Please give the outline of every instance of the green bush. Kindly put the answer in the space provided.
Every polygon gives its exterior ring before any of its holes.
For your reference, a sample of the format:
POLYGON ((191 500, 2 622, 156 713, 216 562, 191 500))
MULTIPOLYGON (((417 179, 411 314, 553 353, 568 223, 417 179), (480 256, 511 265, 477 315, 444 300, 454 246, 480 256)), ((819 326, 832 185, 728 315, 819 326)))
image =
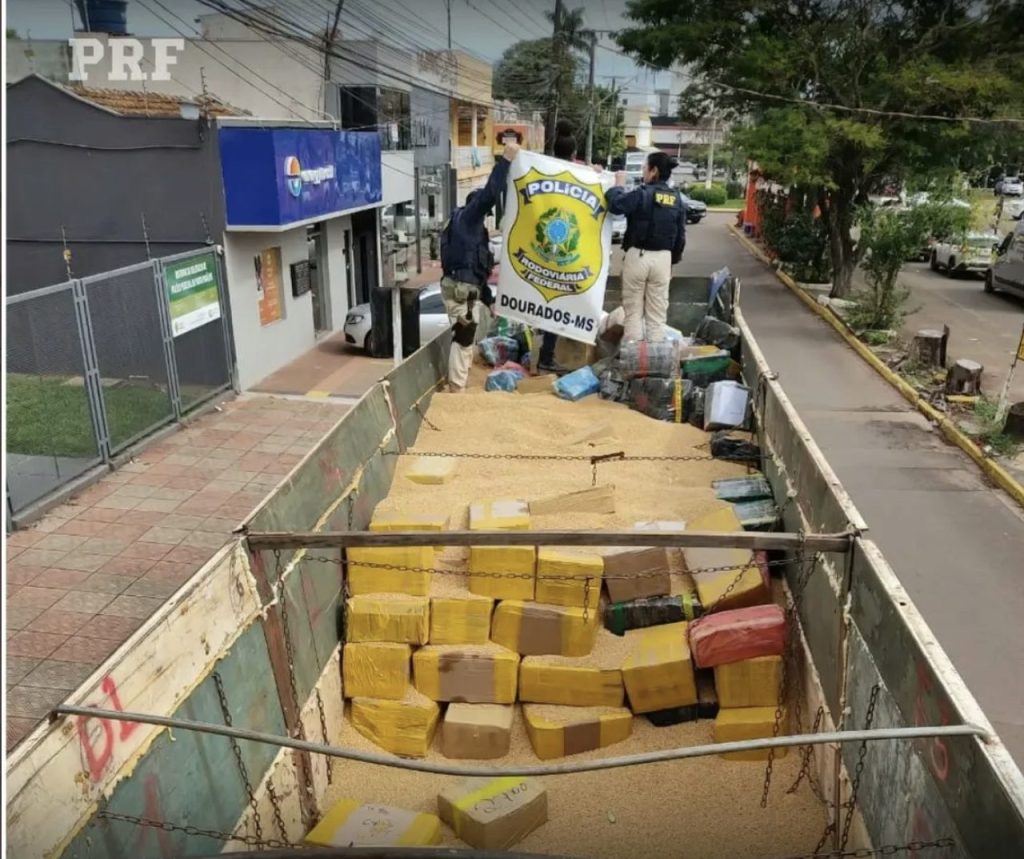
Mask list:
POLYGON ((737 181, 731 180, 726 183, 725 187, 727 199, 731 200, 738 199, 745 197, 746 191, 744 184, 737 181))
POLYGON ((727 199, 726 188, 722 185, 714 182, 709 189, 702 184, 696 184, 690 187, 686 192, 688 197, 692 199, 705 202, 708 206, 717 206, 724 205, 727 199))

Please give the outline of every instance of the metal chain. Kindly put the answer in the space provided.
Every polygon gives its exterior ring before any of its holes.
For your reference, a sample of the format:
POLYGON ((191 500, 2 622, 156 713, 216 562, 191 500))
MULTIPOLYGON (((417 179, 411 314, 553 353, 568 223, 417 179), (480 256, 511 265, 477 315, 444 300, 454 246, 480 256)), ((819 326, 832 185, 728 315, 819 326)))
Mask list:
MULTIPOLYGON (((801 767, 793 784, 785 793, 794 794, 805 777, 820 801, 824 802, 824 797, 817 794, 819 789, 809 768, 814 751, 814 744, 809 744, 801 748, 801 767)), ((811 733, 819 732, 825 713, 824 706, 819 706, 812 726, 811 733)))
POLYGON ((179 832, 194 837, 205 837, 227 842, 232 841, 240 842, 255 847, 261 847, 275 849, 302 849, 306 845, 300 844, 295 844, 275 839, 261 839, 250 836, 225 832, 188 825, 184 825, 158 820, 108 811, 101 811, 96 814, 96 819, 124 822, 139 826, 171 832, 179 832))
MULTIPOLYGON (((851 791, 849 799, 846 804, 847 809, 840 840, 840 849, 845 849, 848 841, 851 826, 856 807, 858 794, 862 775, 864 769, 867 750, 867 740, 861 742, 858 752, 858 758, 855 768, 854 775, 851 781, 851 791)), ((864 729, 869 730, 872 726, 877 701, 880 690, 880 684, 874 684, 871 690, 865 721, 864 729)))
MULTIPOLYGON (((325 745, 329 744, 328 732, 327 729, 325 711, 323 700, 319 689, 315 687, 314 691, 319 717, 322 735, 322 740, 325 745)), ((329 785, 333 783, 333 768, 331 759, 327 759, 327 781, 329 785)))
POLYGON ((860 848, 849 850, 842 849, 828 852, 820 852, 820 847, 811 853, 807 853, 784 857, 784 859, 868 859, 879 856, 892 856, 909 852, 917 853, 926 850, 948 848, 956 846, 956 842, 951 838, 946 837, 929 841, 912 841, 902 845, 888 845, 877 848, 860 848))
POLYGON ((425 425, 430 429, 434 431, 440 432, 440 428, 430 421, 423 409, 422 404, 418 401, 413 404, 413 408, 418 412, 425 425))
MULTIPOLYGON (((231 737, 230 741, 234 757, 248 798, 248 802, 252 812, 253 823, 257 839, 262 843, 263 837, 262 822, 258 803, 237 738, 231 737)), ((233 720, 228 703, 222 678, 218 671, 214 671, 212 675, 215 685, 224 721, 227 727, 233 727, 233 720)), ((282 835, 286 834, 282 829, 282 835)))
MULTIPOLYGON (((419 457, 431 457, 485 460, 554 461, 571 461, 592 463, 593 457, 588 455, 548 454, 515 454, 456 452, 418 451, 407 454, 419 457)), ((624 455, 610 461, 623 462, 712 462, 720 459, 707 454, 698 455, 624 455)), ((748 460, 755 461, 753 457, 729 458, 733 463, 748 460)), ((397 456, 404 455, 396 451, 383 451, 384 455, 397 456)))

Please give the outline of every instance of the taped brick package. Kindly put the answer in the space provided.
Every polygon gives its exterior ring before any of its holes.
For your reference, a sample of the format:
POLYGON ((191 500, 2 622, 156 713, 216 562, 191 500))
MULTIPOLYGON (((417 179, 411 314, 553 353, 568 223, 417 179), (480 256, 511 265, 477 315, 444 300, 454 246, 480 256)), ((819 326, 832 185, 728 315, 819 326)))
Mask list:
POLYGON ((503 757, 510 751, 511 731, 515 710, 513 705, 454 703, 448 705, 441 727, 441 751, 447 758, 485 760, 503 757))
MULTIPOLYGON (((753 562, 752 553, 744 549, 686 548, 683 552, 686 568, 693 576, 701 602, 706 609, 715 606, 719 609, 728 609, 763 604, 770 600, 769 584, 764 570, 753 562), (710 568, 722 570, 717 572, 699 572, 710 568)), ((693 522, 690 528, 695 531, 739 532, 743 530, 740 521, 730 506, 693 522)))
POLYGON ((403 594, 377 594, 354 596, 346 601, 345 628, 346 640, 350 642, 389 642, 415 644, 424 644, 429 640, 430 624, 430 601, 425 597, 416 597, 403 594))
POLYGON ((417 650, 413 656, 414 684, 419 691, 434 701, 508 704, 515 703, 517 687, 519 655, 495 644, 483 645, 428 645, 417 650))
POLYGON ((538 602, 564 606, 589 606, 595 612, 600 598, 604 561, 598 553, 542 548, 537 552, 537 571, 536 598, 538 602))
POLYGON ((593 707, 575 707, 533 704, 523 704, 523 713, 527 734, 536 755, 543 761, 603 748, 628 739, 632 730, 632 713, 627 708, 593 707))
POLYGON ((353 698, 351 705, 350 716, 353 727, 363 735, 382 748, 396 755, 407 757, 425 757, 430 748, 440 716, 440 708, 436 703, 409 686, 401 701, 369 698, 353 698))
POLYGON ((787 633, 784 609, 775 604, 709 614, 690 624, 689 639, 695 663, 700 668, 710 668, 723 664, 761 656, 783 655, 785 649, 787 633))
POLYGON ((335 804, 305 838, 306 844, 325 847, 400 847, 433 846, 441 843, 441 821, 437 816, 384 805, 364 804, 356 800, 346 799, 335 804))
POLYGON ((591 652, 598 628, 598 614, 596 608, 591 610, 585 619, 586 611, 582 608, 561 606, 513 600, 506 600, 499 603, 494 611, 490 640, 499 645, 522 655, 557 655, 573 657, 586 656, 591 652))
MULTIPOLYGON (((776 708, 772 707, 759 707, 720 709, 714 723, 714 742, 725 742, 773 737, 776 708)), ((728 760, 745 761, 765 761, 768 757, 769 749, 758 749, 746 751, 726 753, 719 756, 728 760)), ((786 715, 783 711, 779 732, 779 736, 787 734, 786 715)), ((787 751, 785 747, 775 748, 775 758, 784 757, 787 751)))
POLYGON ((682 593, 669 596, 652 597, 605 605, 604 614, 605 628, 617 635, 624 635, 625 631, 669 623, 694 620, 703 615, 703 607, 696 592, 682 587, 682 593))
POLYGON ((486 644, 490 637, 491 618, 495 600, 473 594, 463 581, 451 576, 436 576, 431 586, 430 633, 430 642, 434 644, 486 644))
POLYGON ((559 656, 528 656, 523 659, 520 666, 519 697, 522 702, 578 706, 601 706, 622 707, 625 699, 621 668, 631 646, 625 639, 600 630, 590 655, 582 658, 570 658, 559 656))
MULTIPOLYGON (((397 511, 375 511, 369 526, 369 531, 379 533, 409 531, 436 532, 441 532, 449 529, 449 516, 444 513, 397 511)), ((435 546, 434 550, 437 555, 444 551, 444 546, 435 546)))
POLYGON ((447 483, 454 475, 457 469, 457 460, 453 457, 430 457, 420 456, 415 459, 406 473, 406 477, 411 481, 419 484, 436 485, 447 483))
POLYGON ((604 583, 609 597, 613 603, 624 602, 636 599, 666 595, 671 592, 671 580, 666 549, 657 547, 619 547, 602 549, 604 583))
POLYGON ((658 626, 628 632, 625 636, 630 645, 630 651, 623 664, 622 675, 632 711, 637 714, 695 704, 697 700, 694 674, 686 634, 688 624, 684 622, 658 626))
POLYGON ((354 595, 377 593, 404 593, 416 596, 428 596, 435 553, 431 546, 418 547, 364 547, 347 549, 349 592, 354 595), (407 567, 415 570, 388 569, 389 567, 407 567))
POLYGON ((530 522, 528 505, 525 501, 505 499, 472 503, 469 509, 469 529, 484 531, 509 530, 528 530, 530 522))
POLYGON ((343 689, 346 697, 354 698, 358 697, 402 700, 408 691, 411 647, 407 644, 372 642, 345 643, 342 656, 343 676, 343 689))
POLYGON ((779 702, 781 684, 783 660, 781 656, 762 656, 719 665, 714 668, 715 685, 719 702, 722 708, 775 707, 779 702))
POLYGON ((468 578, 470 591, 475 594, 500 599, 518 599, 531 600, 535 598, 536 548, 531 546, 489 546, 470 548, 469 570, 472 575, 468 578), (501 573, 501 576, 483 575, 488 573, 501 573))
POLYGON ((537 781, 520 777, 473 778, 450 784, 438 794, 438 809, 441 819, 450 826, 459 839, 478 849, 505 850, 515 845, 547 821, 548 808, 546 791, 537 781))

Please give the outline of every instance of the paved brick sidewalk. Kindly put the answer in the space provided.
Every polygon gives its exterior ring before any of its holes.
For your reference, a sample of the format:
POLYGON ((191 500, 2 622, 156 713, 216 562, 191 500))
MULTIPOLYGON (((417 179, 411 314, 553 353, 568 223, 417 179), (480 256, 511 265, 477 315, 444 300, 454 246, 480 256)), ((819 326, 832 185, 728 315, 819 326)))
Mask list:
POLYGON ((7 542, 7 746, 12 748, 58 703, 75 689, 221 547, 238 525, 344 413, 348 407, 327 400, 316 402, 258 397, 231 401, 158 444, 52 512, 31 529, 13 533, 7 542))

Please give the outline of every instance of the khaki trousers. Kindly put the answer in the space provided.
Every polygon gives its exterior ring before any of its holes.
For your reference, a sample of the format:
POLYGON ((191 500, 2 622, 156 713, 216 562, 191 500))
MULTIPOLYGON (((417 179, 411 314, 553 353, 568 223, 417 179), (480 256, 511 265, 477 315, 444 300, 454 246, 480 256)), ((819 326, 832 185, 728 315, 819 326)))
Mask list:
POLYGON ((623 341, 637 341, 644 339, 654 342, 663 340, 668 308, 668 296, 671 273, 671 251, 642 251, 637 248, 630 248, 625 255, 622 272, 622 298, 625 315, 623 341))
MULTIPOLYGON (((468 296, 473 295, 476 299, 479 293, 475 286, 443 277, 441 284, 443 300, 449 320, 454 328, 459 320, 465 320, 468 314, 468 296)), ((453 338, 449 354, 448 383, 451 390, 464 390, 468 382, 470 369, 472 365, 475 345, 461 346, 453 338)), ((478 325, 477 331, 479 334, 480 326, 479 301, 475 301, 472 318, 478 325)))

